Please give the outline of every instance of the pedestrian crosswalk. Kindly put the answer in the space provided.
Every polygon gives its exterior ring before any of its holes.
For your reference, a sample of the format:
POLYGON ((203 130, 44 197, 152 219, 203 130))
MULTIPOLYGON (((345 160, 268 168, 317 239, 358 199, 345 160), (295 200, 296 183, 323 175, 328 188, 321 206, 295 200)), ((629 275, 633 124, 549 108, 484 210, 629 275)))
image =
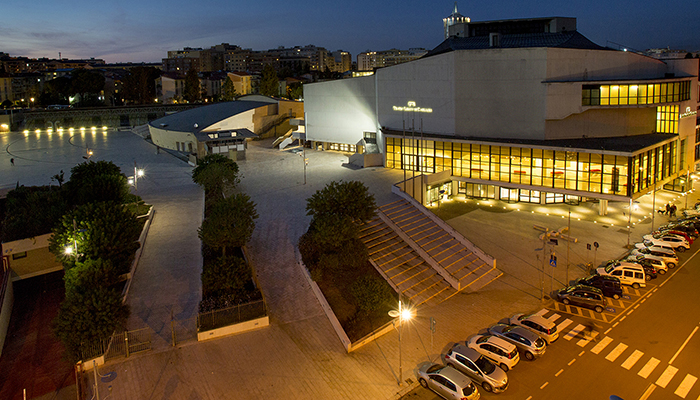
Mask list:
POLYGON ((581 324, 577 324, 566 331, 575 322, 568 318, 561 320, 559 313, 546 316, 550 310, 544 309, 537 313, 557 324, 557 329, 560 335, 567 341, 571 341, 575 338, 580 339, 575 343, 584 349, 591 342, 596 343, 588 350, 594 354, 603 356, 609 362, 619 364, 619 366, 629 371, 637 371, 637 375, 645 379, 655 378, 654 384, 659 387, 672 389, 675 395, 682 399, 686 398, 699 378, 690 374, 683 375, 674 365, 663 365, 659 359, 652 357, 637 349, 630 349, 627 344, 620 342, 615 343, 614 339, 581 324))

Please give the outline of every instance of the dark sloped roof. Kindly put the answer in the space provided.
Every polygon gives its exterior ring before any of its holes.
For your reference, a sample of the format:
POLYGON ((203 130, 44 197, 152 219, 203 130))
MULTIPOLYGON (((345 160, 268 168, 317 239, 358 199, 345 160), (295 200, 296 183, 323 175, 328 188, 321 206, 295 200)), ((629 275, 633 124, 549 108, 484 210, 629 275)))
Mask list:
MULTIPOLYGON (((554 33, 503 34, 500 35, 500 46, 496 48, 523 48, 540 47, 563 48, 598 50, 610 50, 592 42, 577 31, 554 33)), ((459 50, 491 49, 489 38, 488 36, 476 36, 474 37, 450 37, 428 53, 423 58, 452 51, 459 50)))
MULTIPOLYGON (((429 139, 446 139, 479 142, 491 142, 495 145, 505 145, 510 144, 517 145, 562 148, 616 152, 627 153, 634 153, 648 147, 653 146, 673 138, 678 138, 678 135, 672 134, 650 134, 620 137, 587 138, 569 139, 544 140, 524 139, 495 138, 475 137, 467 137, 438 134, 428 134, 424 133, 423 137, 429 139)), ((382 128, 382 131, 386 134, 399 137, 403 136, 403 132, 398 130, 382 128)), ((406 138, 410 137, 407 133, 406 138)))
POLYGON ((232 116, 260 107, 270 105, 271 103, 252 101, 235 101, 231 102, 217 103, 211 105, 199 107, 170 115, 151 121, 149 125, 158 128, 176 131, 197 133, 209 126, 232 116), (197 127, 193 126, 197 123, 197 127))

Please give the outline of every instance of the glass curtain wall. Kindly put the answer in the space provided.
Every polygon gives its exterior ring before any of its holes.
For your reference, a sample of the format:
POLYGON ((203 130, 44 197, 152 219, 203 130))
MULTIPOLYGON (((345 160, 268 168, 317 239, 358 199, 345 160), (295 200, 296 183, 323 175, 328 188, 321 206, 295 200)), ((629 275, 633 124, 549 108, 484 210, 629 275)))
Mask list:
POLYGON ((597 193, 630 196, 677 172, 677 142, 672 142, 633 157, 605 154, 525 148, 491 145, 460 143, 424 140, 422 146, 419 140, 406 139, 406 145, 402 147, 402 138, 386 137, 386 167, 411 170, 428 173, 434 173, 452 169, 452 175, 466 178, 559 189, 564 189, 597 193))

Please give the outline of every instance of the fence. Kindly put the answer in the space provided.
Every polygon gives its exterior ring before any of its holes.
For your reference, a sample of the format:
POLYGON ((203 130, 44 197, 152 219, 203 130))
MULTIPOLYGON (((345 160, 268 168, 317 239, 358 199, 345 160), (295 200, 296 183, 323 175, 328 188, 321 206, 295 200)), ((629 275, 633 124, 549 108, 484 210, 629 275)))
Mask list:
POLYGON ((109 338, 90 345, 85 345, 81 350, 83 362, 84 361, 104 355, 106 360, 113 359, 122 356, 129 357, 129 355, 149 350, 151 349, 151 329, 147 327, 136 330, 115 333, 109 338))
POLYGON ((245 321, 256 319, 267 315, 266 306, 264 300, 260 300, 242 304, 228 308, 216 310, 210 312, 200 313, 197 320, 198 331, 200 332, 218 328, 239 323, 245 321))

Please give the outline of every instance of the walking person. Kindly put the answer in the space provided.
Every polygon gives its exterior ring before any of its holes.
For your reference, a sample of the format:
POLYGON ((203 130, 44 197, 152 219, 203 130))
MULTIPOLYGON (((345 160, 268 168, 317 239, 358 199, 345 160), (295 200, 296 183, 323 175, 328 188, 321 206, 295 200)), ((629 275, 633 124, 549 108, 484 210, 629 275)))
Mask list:
POLYGON ((670 209, 671 213, 671 216, 675 218, 676 216, 676 212, 677 208, 675 204, 673 206, 672 204, 670 209))
POLYGON ((671 208, 670 203, 667 203, 665 207, 665 213, 666 215, 670 215, 671 208))
POLYGON ((12 157, 10 161, 12 166, 14 166, 15 165, 14 161, 14 157, 13 159, 12 157))

